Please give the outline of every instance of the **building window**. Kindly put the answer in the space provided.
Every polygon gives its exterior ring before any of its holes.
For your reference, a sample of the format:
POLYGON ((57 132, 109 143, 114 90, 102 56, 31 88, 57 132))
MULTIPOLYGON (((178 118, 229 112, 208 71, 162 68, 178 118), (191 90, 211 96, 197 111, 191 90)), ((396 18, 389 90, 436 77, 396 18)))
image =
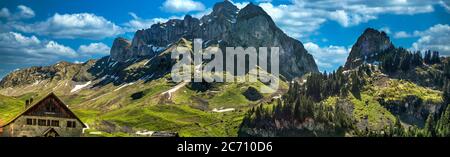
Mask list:
POLYGON ((32 121, 33 123, 32 119, 28 118, 26 120, 26 124, 29 125, 33 125, 33 124, 32 121))
POLYGON ((41 126, 46 126, 46 120, 40 119, 38 119, 38 125, 41 126))
POLYGON ((47 120, 47 126, 51 126, 51 120, 47 120))
POLYGON ((51 126, 58 127, 59 127, 59 121, 57 120, 52 120, 51 122, 51 126))
POLYGON ((74 121, 67 121, 67 127, 70 128, 76 128, 76 122, 74 121))
POLYGON ((52 105, 48 105, 47 107, 46 105, 46 111, 49 112, 56 112, 56 108, 53 106, 52 105))

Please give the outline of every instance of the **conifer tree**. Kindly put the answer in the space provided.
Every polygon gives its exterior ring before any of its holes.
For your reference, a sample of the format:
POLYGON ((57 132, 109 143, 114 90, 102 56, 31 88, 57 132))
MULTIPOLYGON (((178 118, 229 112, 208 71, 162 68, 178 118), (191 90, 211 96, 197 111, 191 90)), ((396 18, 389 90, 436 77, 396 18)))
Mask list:
POLYGON ((444 85, 442 89, 443 90, 443 94, 444 104, 449 104, 450 102, 450 80, 446 79, 444 83, 444 85))
POLYGON ((438 136, 443 137, 450 137, 450 105, 447 105, 446 109, 442 114, 436 126, 436 131, 438 135, 438 136))
POLYGON ((425 64, 431 64, 431 53, 429 50, 425 52, 424 61, 425 64))
POLYGON ((435 135, 435 126, 434 117, 432 113, 430 113, 425 123, 425 127, 424 129, 426 138, 427 137, 434 137, 435 135))
POLYGON ((440 56, 438 51, 433 51, 431 59, 431 64, 436 64, 440 63, 440 56))

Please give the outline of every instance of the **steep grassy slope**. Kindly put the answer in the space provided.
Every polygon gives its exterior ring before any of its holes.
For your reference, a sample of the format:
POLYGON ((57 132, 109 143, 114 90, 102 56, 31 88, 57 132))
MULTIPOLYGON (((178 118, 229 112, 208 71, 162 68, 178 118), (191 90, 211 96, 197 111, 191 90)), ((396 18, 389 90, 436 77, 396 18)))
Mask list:
POLYGON ((0 95, 0 124, 8 122, 9 120, 21 112, 25 107, 24 101, 21 100, 16 98, 0 95))
MULTIPOLYGON (((153 130, 174 131, 179 132, 181 136, 237 136, 237 129, 247 109, 260 102, 247 100, 242 94, 244 90, 251 86, 258 87, 262 83, 217 83, 214 88, 205 92, 199 92, 185 86, 173 93, 170 99, 160 94, 176 86, 176 84, 167 81, 166 78, 153 81, 149 83, 136 83, 116 91, 112 89, 107 89, 107 91, 114 91, 100 94, 94 94, 89 90, 79 94, 79 97, 87 97, 86 102, 73 106, 75 112, 79 113, 83 120, 89 122, 94 129, 110 133, 121 132, 131 137, 136 130, 153 130), (219 113, 211 111, 218 108, 234 108, 235 111, 219 113), (140 97, 132 97, 140 92, 140 97), (95 97, 90 97, 90 95, 100 95, 95 97), (85 93, 85 96, 80 95, 85 93)), ((272 95, 266 95, 267 99, 272 95)))

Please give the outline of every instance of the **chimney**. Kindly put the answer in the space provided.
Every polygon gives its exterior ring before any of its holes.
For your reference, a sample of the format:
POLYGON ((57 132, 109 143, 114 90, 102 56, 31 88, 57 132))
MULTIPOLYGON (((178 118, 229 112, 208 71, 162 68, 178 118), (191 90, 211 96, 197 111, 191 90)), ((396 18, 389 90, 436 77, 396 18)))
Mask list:
POLYGON ((25 103, 25 108, 28 108, 31 104, 32 106, 33 100, 33 98, 29 98, 31 99, 27 99, 25 103))
POLYGON ((29 108, 28 107, 30 103, 29 99, 28 101, 27 99, 25 103, 25 108, 29 108))

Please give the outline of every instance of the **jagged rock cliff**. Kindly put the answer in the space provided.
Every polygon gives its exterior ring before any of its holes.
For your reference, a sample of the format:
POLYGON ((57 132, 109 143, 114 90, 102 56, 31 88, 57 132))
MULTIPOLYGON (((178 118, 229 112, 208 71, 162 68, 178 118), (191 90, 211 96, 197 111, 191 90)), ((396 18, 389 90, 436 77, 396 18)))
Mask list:
POLYGON ((230 2, 226 0, 214 5, 213 10, 210 14, 198 19, 186 14, 183 20, 177 19, 172 19, 165 23, 152 24, 151 28, 137 31, 132 41, 130 48, 122 38, 115 40, 123 42, 114 42, 111 52, 111 59, 122 62, 126 59, 145 56, 152 57, 162 52, 162 51, 181 38, 185 38, 189 40, 196 38, 200 38, 207 43, 214 41, 222 41, 226 46, 243 47, 280 47, 280 62, 285 63, 280 65, 280 71, 282 75, 289 79, 297 77, 309 72, 318 72, 318 68, 312 56, 304 48, 301 42, 288 36, 280 29, 275 24, 270 16, 260 7, 251 3, 241 10, 240 10, 230 2), (117 53, 122 55, 112 55, 117 53))
POLYGON ((300 76, 308 72, 317 72, 318 70, 317 66, 312 56, 305 49, 301 42, 286 35, 282 30, 277 27, 271 17, 260 7, 250 3, 239 12, 236 24, 235 29, 232 33, 232 37, 230 41, 231 45, 238 46, 269 47, 280 47, 280 69, 280 73, 287 78, 290 79, 300 76))
POLYGON ((113 58, 118 61, 120 61, 122 62, 132 58, 137 57, 137 55, 132 52, 130 48, 131 46, 131 44, 127 39, 119 37, 114 40, 113 45, 110 51, 111 58, 113 58))
POLYGON ((214 5, 212 13, 201 18, 200 31, 200 35, 199 33, 197 37, 203 38, 205 40, 222 40, 227 41, 229 38, 230 32, 232 32, 239 12, 238 8, 228 1, 223 1, 225 2, 220 2, 214 5))
POLYGON ((345 64, 345 68, 349 69, 354 68, 360 65, 365 62, 370 61, 371 61, 372 57, 376 56, 386 50, 386 49, 394 47, 389 38, 385 32, 381 32, 377 30, 371 28, 367 28, 364 32, 358 39, 356 43, 354 44, 345 64))

